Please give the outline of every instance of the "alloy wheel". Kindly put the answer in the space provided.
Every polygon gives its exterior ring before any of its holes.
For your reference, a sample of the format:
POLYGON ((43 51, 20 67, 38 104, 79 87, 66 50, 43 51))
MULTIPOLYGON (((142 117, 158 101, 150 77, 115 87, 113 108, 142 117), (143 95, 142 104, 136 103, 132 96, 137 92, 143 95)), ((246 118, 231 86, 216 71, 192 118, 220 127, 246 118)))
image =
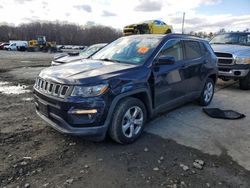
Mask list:
POLYGON ((131 138, 135 136, 139 133, 142 128, 144 120, 143 113, 142 109, 138 106, 134 106, 130 108, 129 108, 124 115, 122 121, 122 131, 125 137, 126 136, 127 138, 131 138))
POLYGON ((209 82, 207 82, 204 92, 204 101, 207 103, 209 103, 213 96, 214 90, 214 88, 213 83, 209 82))

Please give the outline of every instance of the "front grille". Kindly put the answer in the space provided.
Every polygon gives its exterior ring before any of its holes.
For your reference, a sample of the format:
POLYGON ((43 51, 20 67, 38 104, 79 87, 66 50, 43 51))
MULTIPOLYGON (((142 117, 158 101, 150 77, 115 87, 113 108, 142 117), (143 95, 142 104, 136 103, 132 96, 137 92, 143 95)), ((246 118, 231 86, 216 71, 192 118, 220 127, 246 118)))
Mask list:
POLYGON ((218 65, 233 65, 234 63, 234 59, 232 54, 228 53, 215 52, 215 53, 218 58, 218 65))
POLYGON ((43 79, 39 78, 37 78, 35 84, 35 88, 41 92, 42 93, 43 93, 58 97, 63 98, 67 95, 70 89, 70 86, 60 84, 53 82, 47 81, 43 79))

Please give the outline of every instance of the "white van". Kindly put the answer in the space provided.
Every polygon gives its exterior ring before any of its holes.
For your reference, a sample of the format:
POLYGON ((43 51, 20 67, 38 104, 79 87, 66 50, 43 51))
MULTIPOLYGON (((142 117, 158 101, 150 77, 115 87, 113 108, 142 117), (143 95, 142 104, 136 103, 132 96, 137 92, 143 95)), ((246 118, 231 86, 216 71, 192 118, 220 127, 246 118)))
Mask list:
POLYGON ((28 42, 26 41, 11 41, 9 42, 10 44, 4 48, 7 50, 21 50, 22 48, 22 50, 27 48, 28 46, 28 42))

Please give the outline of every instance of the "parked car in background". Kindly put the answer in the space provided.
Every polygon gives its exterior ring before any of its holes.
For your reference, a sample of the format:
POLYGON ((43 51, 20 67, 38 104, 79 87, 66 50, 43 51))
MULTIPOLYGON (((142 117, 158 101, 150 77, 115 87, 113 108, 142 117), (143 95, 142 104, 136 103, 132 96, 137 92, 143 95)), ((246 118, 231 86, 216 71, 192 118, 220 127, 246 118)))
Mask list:
POLYGON ((86 46, 81 46, 75 45, 71 48, 74 50, 83 50, 88 47, 86 46))
POLYGON ((21 51, 25 51, 26 50, 28 46, 28 42, 27 41, 13 40, 9 42, 9 45, 4 47, 5 50, 17 51, 17 50, 21 51))
POLYGON ((232 79, 239 80, 240 89, 246 90, 250 89, 250 32, 233 32, 231 33, 227 33, 218 35, 213 38, 210 43, 218 58, 219 78, 225 81, 232 79))
POLYGON ((81 52, 75 52, 63 53, 55 55, 54 58, 51 63, 52 66, 60 65, 64 63, 68 63, 70 62, 79 60, 88 58, 95 53, 101 49, 108 44, 106 43, 98 43, 100 44, 95 44, 88 47, 84 50, 81 52))
POLYGON ((34 96, 37 114, 54 128, 63 133, 74 135, 83 136, 97 140, 103 140, 108 133, 112 139, 119 143, 126 144, 133 142, 142 134, 144 126, 147 120, 155 115, 164 111, 172 109, 189 101, 198 100, 200 104, 204 106, 209 105, 212 100, 214 92, 214 86, 217 79, 217 68, 216 64, 217 58, 207 41, 185 35, 170 34, 168 35, 135 35, 120 38, 108 45, 88 59, 65 64, 60 66, 49 67, 41 71, 35 82, 34 89, 34 96))
POLYGON ((150 21, 146 21, 136 24, 129 25, 124 27, 123 31, 124 35, 141 34, 166 34, 174 32, 172 26, 168 25, 162 21, 158 20, 148 20, 150 21))
POLYGON ((10 43, 1 43, 0 46, 0 50, 5 50, 5 47, 10 45, 8 44, 10 43))

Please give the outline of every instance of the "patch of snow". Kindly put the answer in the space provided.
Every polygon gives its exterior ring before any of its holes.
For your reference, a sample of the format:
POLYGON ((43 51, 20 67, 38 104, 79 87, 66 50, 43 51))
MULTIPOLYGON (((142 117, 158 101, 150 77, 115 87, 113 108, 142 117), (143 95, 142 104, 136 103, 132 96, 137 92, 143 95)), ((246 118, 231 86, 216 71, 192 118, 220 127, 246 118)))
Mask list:
POLYGON ((17 95, 27 93, 32 91, 30 90, 28 90, 27 87, 29 86, 21 85, 20 84, 16 86, 10 85, 12 84, 8 82, 4 82, 0 81, 0 93, 7 94, 5 95, 10 95, 12 94, 17 95))
POLYGON ((32 101, 34 99, 32 98, 22 98, 23 101, 32 101))

